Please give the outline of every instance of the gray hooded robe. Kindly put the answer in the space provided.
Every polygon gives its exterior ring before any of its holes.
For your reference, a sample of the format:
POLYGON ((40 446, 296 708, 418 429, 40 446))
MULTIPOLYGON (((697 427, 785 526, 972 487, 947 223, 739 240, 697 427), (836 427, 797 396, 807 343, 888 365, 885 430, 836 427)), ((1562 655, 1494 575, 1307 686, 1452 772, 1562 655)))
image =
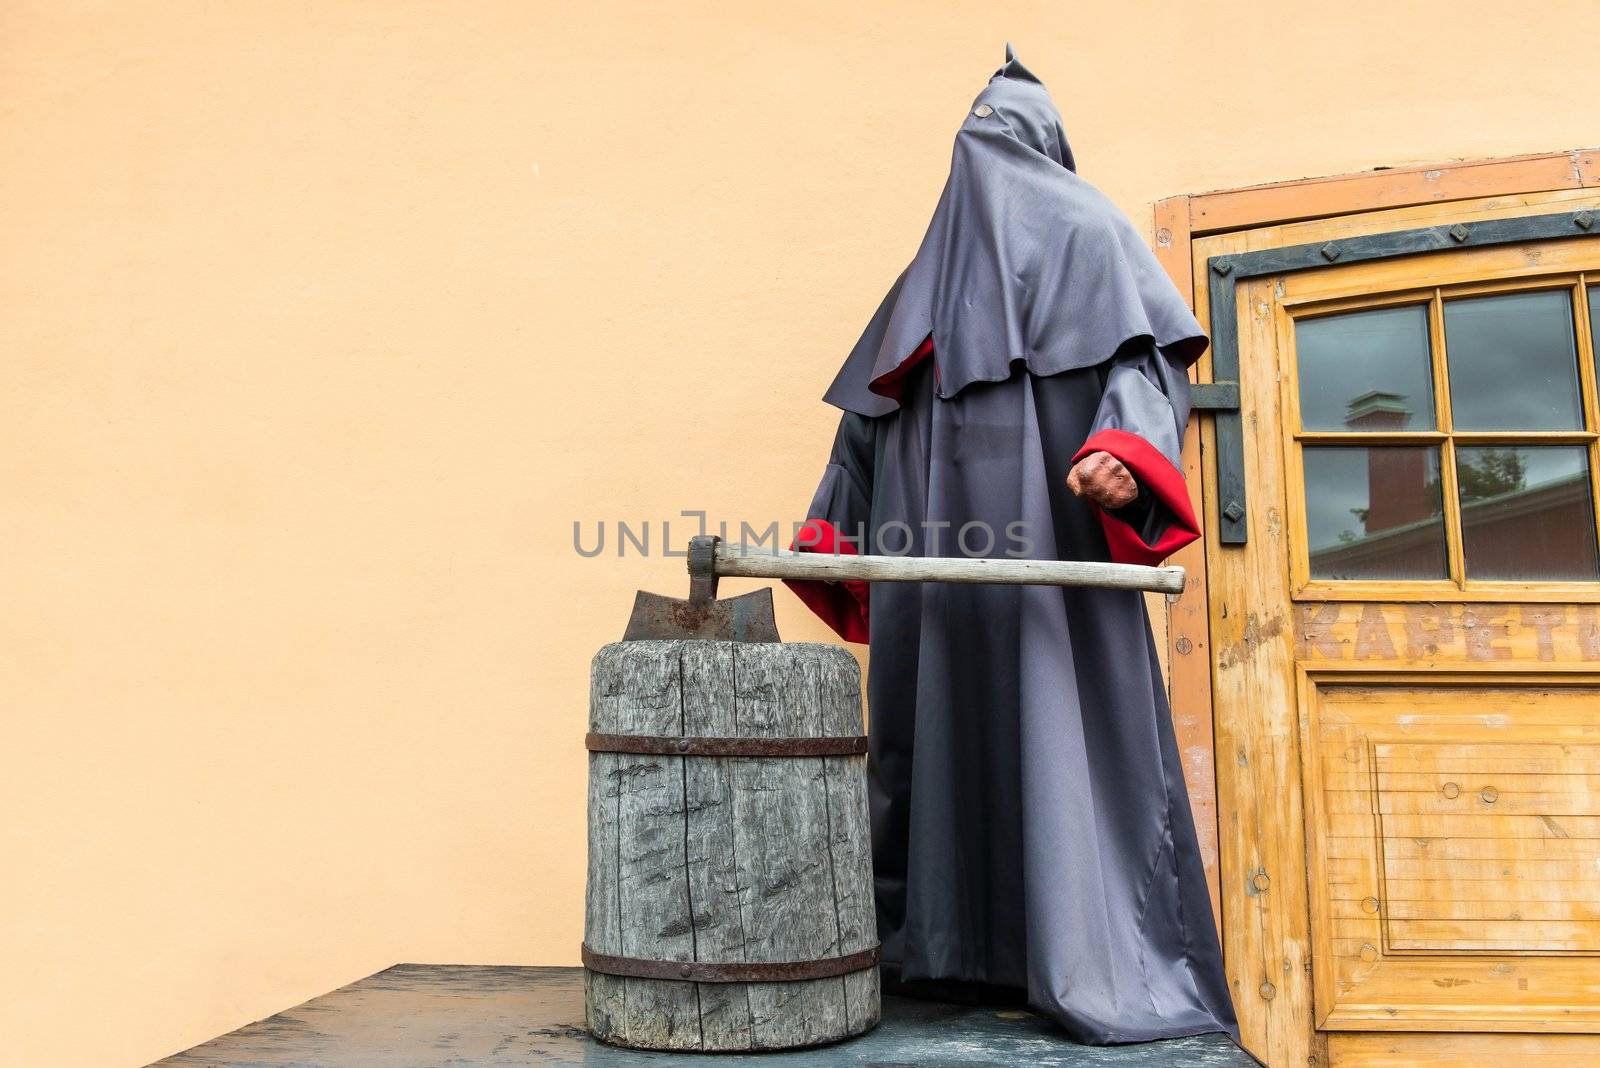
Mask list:
MULTIPOLYGON (((1142 595, 1127 591, 941 584, 793 582, 790 587, 846 640, 871 641, 869 782, 878 919, 887 988, 951 999, 1021 1000, 1061 1023, 1076 1041, 1101 1044, 1236 1030, 1179 757, 1142 595)), ((829 462, 795 547, 816 552, 1006 556, 1155 563, 1199 535, 1178 464, 1188 407, 1187 367, 1207 345, 1201 329, 1129 221, 1079 176, 1048 92, 1007 50, 1008 61, 978 97, 956 138, 950 177, 918 255, 894 285, 825 397, 844 412, 829 462), (1112 514, 1070 493, 1065 478, 1076 459, 1098 449, 1118 457, 1137 478, 1139 499, 1112 514)))

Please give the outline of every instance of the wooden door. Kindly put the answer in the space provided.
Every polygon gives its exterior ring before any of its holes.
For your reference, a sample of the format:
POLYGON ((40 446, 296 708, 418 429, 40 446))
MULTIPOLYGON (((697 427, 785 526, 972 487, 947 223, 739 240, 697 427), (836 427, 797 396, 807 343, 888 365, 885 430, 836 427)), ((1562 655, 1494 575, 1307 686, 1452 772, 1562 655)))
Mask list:
POLYGON ((1246 1044, 1273 1065, 1600 1064, 1600 502, 1600 409, 1595 360, 1600 297, 1600 197, 1581 191, 1408 209, 1270 228, 1196 241, 1196 288, 1218 346, 1203 376, 1238 381, 1239 411, 1222 413, 1202 434, 1224 943, 1246 1044))

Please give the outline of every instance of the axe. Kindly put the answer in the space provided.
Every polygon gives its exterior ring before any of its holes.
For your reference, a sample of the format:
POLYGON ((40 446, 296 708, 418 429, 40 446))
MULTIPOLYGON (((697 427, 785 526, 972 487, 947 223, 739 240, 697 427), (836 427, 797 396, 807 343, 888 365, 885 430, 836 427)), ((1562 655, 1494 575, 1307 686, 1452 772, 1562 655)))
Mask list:
POLYGON ((1158 567, 1107 562, 953 557, 911 557, 806 553, 726 542, 713 535, 691 537, 686 560, 691 586, 687 600, 638 591, 623 640, 690 639, 779 642, 770 587, 725 599, 716 598, 718 579, 723 576, 830 581, 884 581, 1093 587, 1179 594, 1185 586, 1185 571, 1177 566, 1158 567))

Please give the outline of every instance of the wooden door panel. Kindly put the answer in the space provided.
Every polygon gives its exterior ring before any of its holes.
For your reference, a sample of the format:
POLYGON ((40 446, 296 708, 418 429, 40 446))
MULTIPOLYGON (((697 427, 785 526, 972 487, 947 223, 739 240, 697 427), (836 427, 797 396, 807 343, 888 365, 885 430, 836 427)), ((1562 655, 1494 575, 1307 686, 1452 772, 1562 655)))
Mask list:
POLYGON ((1319 1026, 1330 1029, 1449 1027, 1488 1030, 1533 1026, 1578 1031, 1600 1025, 1600 970, 1588 955, 1600 952, 1600 793, 1588 789, 1600 766, 1600 743, 1593 724, 1600 702, 1600 676, 1532 677, 1512 686, 1492 675, 1444 675, 1404 671, 1385 676, 1308 670, 1303 681, 1307 783, 1313 961, 1319 1026))
POLYGON ((1573 1068, 1600 1063, 1600 1036, 1575 1034, 1555 1035, 1505 1034, 1380 1033, 1338 1033, 1328 1036, 1328 1062, 1331 1068, 1520 1068, 1573 1068))

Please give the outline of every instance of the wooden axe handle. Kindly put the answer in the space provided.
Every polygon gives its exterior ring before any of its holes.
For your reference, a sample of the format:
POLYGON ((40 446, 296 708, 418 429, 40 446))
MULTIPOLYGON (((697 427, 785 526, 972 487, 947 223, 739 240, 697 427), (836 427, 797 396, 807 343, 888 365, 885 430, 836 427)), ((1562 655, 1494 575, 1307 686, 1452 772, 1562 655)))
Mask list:
POLYGON ((1138 590, 1171 594, 1181 593, 1185 583, 1185 569, 1174 565, 1161 567, 1092 561, 972 558, 929 558, 818 553, 803 553, 717 541, 714 552, 714 574, 723 576, 830 581, 850 580, 990 584, 1029 584, 1138 590))

